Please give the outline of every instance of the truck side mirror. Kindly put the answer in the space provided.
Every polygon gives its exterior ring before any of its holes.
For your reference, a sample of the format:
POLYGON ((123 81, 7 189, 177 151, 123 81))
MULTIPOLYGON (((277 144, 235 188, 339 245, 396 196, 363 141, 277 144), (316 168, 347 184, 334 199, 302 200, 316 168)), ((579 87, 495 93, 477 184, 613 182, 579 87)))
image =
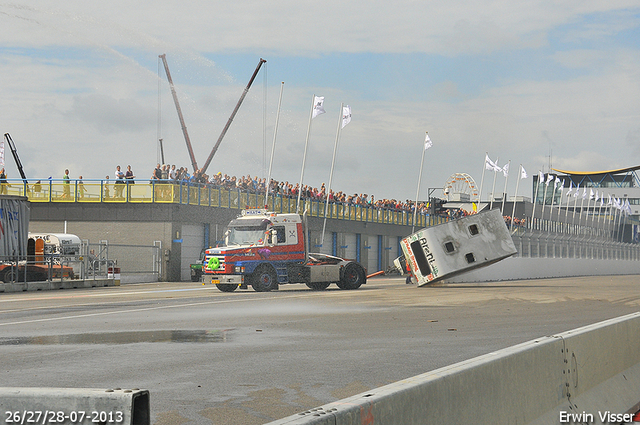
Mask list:
POLYGON ((273 229, 272 229, 270 233, 270 244, 272 245, 276 245, 277 243, 277 230, 273 229))

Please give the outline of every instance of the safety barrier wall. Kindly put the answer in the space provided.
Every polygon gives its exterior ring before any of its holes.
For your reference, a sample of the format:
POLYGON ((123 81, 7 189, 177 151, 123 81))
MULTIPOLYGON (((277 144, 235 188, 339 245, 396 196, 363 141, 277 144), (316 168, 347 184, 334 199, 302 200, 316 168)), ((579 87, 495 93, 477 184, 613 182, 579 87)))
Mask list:
POLYGON ((559 278, 582 276, 640 275, 640 261, 590 259, 539 258, 511 257, 487 267, 449 278, 445 283, 466 283, 532 279, 559 278))
MULTIPOLYGON (((0 184, 0 193, 27 197, 32 202, 91 203, 173 203, 237 209, 252 208, 261 208, 265 206, 265 195, 188 182, 146 181, 127 181, 115 184, 113 180, 77 180, 47 179, 42 183, 26 182, 11 178, 7 184, 0 184)), ((326 218, 388 224, 413 225, 413 212, 356 205, 346 205, 330 202, 326 214, 326 218)), ((284 213, 302 212, 308 210, 310 216, 325 218, 325 201, 306 199, 301 199, 301 206, 297 209, 297 198, 271 194, 267 200, 267 206, 272 211, 284 213)), ((415 218, 415 226, 422 227, 439 224, 449 219, 445 217, 432 217, 426 214, 417 214, 415 218)))
POLYGON ((410 378, 269 423, 269 425, 363 425, 395 425, 471 423, 476 424, 556 424, 565 422, 577 423, 630 422, 629 416, 623 420, 602 420, 600 415, 621 415, 637 411, 640 399, 640 312, 555 335, 541 338, 410 378))
POLYGON ((150 407, 148 390, 134 389, 33 388, 20 388, 0 387, 0 412, 2 412, 1 424, 11 425, 36 423, 43 424, 95 424, 150 425, 150 407))
MULTIPOLYGON (((122 280, 112 277, 110 278, 80 279, 70 280, 23 282, 10 282, 6 283, 0 282, 0 293, 34 291, 65 289, 89 288, 96 287, 119 286, 122 280)), ((146 281, 152 281, 150 278, 146 281)))

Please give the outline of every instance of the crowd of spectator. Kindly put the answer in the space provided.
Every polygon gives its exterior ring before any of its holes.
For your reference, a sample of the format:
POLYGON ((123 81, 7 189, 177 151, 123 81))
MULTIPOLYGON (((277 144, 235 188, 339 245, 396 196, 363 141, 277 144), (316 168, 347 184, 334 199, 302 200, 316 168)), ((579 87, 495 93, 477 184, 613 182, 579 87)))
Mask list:
MULTIPOLYGON (((299 183, 294 184, 287 181, 278 181, 271 178, 269 186, 269 193, 278 196, 292 198, 311 199, 324 202, 328 201, 333 204, 366 206, 389 210, 409 212, 413 213, 416 203, 411 200, 400 201, 395 199, 375 199, 374 195, 359 193, 349 194, 342 191, 327 190, 325 183, 321 184, 319 188, 308 185, 300 187, 299 183)), ((214 188, 235 189, 254 194, 264 195, 267 189, 266 178, 253 177, 249 174, 240 177, 232 176, 219 172, 211 177, 199 169, 191 175, 187 168, 158 164, 151 175, 151 182, 169 181, 177 183, 186 182, 210 186, 214 188)), ((418 213, 426 214, 428 210, 428 203, 418 202, 418 213)))

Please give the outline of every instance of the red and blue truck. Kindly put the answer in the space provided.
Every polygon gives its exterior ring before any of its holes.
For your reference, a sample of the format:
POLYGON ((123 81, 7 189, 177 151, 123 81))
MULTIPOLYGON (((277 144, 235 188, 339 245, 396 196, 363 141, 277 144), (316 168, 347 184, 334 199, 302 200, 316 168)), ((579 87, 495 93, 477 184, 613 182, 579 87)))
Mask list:
POLYGON ((222 292, 231 292, 239 288, 246 288, 250 285, 255 291, 262 292, 277 290, 280 284, 295 283, 303 283, 313 290, 324 290, 332 283, 345 290, 358 289, 367 279, 365 268, 357 262, 329 255, 309 253, 306 216, 271 212, 263 209, 242 210, 240 215, 229 223, 225 236, 225 246, 206 249, 203 265, 202 283, 215 284, 222 292))

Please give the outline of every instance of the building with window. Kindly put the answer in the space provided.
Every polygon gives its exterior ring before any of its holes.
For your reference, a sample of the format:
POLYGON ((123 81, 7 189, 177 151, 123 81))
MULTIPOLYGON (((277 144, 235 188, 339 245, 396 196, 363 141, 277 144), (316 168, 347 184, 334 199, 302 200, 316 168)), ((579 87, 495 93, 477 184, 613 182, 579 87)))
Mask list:
POLYGON ((624 218, 625 240, 637 240, 639 231, 638 226, 638 220, 640 216, 640 180, 637 173, 640 166, 613 170, 584 172, 554 169, 549 173, 533 176, 533 204, 558 207, 568 213, 582 213, 590 217, 604 220, 621 213, 624 218), (622 206, 624 213, 620 210, 618 206, 622 206))

